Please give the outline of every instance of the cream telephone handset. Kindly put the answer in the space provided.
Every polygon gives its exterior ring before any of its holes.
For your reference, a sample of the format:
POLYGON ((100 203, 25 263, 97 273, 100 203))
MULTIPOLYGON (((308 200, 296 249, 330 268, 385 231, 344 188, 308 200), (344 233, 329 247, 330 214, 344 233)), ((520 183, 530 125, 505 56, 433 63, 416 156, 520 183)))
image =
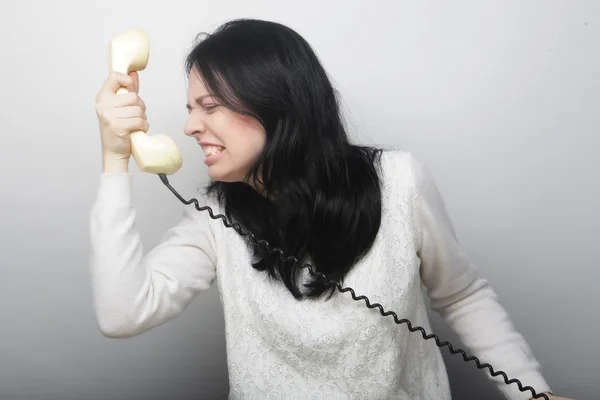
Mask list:
MULTIPOLYGON (((549 400, 547 395, 543 393, 537 393, 531 386, 525 386, 517 379, 509 379, 506 373, 502 371, 495 371, 491 365, 486 363, 481 363, 477 357, 467 355, 463 349, 455 349, 448 341, 441 341, 437 335, 428 333, 420 326, 413 327, 412 323, 407 319, 401 319, 392 311, 386 311, 379 303, 371 303, 368 297, 361 295, 357 296, 352 288, 343 286, 337 281, 328 279, 323 273, 314 271, 313 267, 307 263, 302 265, 294 256, 285 256, 281 248, 274 248, 266 241, 255 237, 253 233, 244 231, 239 224, 230 222, 227 217, 221 214, 215 215, 212 209, 208 206, 200 206, 197 199, 186 200, 170 185, 167 176, 178 171, 182 164, 182 159, 179 151, 174 142, 165 134, 157 134, 149 137, 145 132, 138 131, 131 134, 131 140, 132 154, 140 170, 158 175, 167 188, 184 204, 188 205, 193 204, 198 211, 207 211, 213 220, 221 219, 226 227, 232 228, 241 235, 250 238, 255 245, 264 246, 270 254, 278 253, 280 258, 285 261, 292 261, 308 271, 312 276, 320 279, 328 285, 334 287, 341 293, 349 292, 353 300, 365 302, 367 308, 377 308, 383 317, 391 316, 397 324, 405 324, 410 332, 419 332, 425 341, 433 339, 438 347, 447 347, 450 352, 456 355, 460 354, 465 362, 474 361, 478 369, 488 369, 491 376, 501 376, 506 384, 516 384, 521 392, 531 391, 533 398, 543 398, 549 400)), ((113 38, 110 44, 109 57, 110 69, 116 71, 127 74, 133 71, 140 71, 146 68, 149 56, 149 42, 148 35, 141 29, 130 29, 113 38)), ((117 91, 118 94, 127 91, 124 87, 117 91)))
MULTIPOLYGON (((150 136, 142 131, 130 132, 131 153, 139 169, 144 172, 169 175, 178 171, 182 165, 182 158, 179 150, 173 140, 166 134, 157 134, 150 136)), ((133 71, 140 71, 145 69, 148 63, 150 46, 148 34, 140 29, 133 28, 123 32, 112 39, 109 45, 109 70, 127 74, 133 71)), ((127 89, 123 87, 117 90, 117 94, 127 93, 127 89)))

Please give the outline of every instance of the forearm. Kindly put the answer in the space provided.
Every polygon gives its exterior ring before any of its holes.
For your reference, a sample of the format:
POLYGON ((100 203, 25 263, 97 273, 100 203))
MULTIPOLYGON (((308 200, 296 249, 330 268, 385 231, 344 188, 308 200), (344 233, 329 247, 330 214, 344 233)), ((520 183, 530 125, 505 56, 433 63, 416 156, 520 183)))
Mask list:
MULTIPOLYGON (((527 342, 516 330, 507 313, 499 303, 495 293, 485 280, 477 279, 461 293, 456 294, 457 300, 443 307, 434 307, 458 335, 473 355, 477 357, 482 364, 489 363, 496 372, 504 371, 510 379, 515 378, 521 381, 523 386, 530 386, 538 393, 549 392, 550 388, 541 373, 540 365, 534 357, 527 342)), ((529 400, 532 396, 532 392, 528 390, 524 392, 520 391, 516 383, 507 385, 501 375, 492 379, 508 400, 529 400)))
MULTIPOLYGON (((112 190, 112 188, 101 187, 99 196, 92 210, 90 222, 91 245, 90 268, 95 310, 98 324, 102 332, 108 336, 131 336, 141 333, 143 321, 145 317, 142 307, 146 302, 150 282, 149 273, 142 265, 143 249, 139 234, 135 228, 135 211, 130 203, 129 194, 119 190, 112 190), (103 194, 110 195, 107 199, 103 194)), ((104 179, 100 185, 120 184, 110 179, 104 179)))
POLYGON ((102 174, 98 196, 91 211, 91 256, 90 263, 94 303, 100 329, 108 337, 125 337, 137 335, 166 322, 179 315, 198 292, 208 289, 216 277, 215 240, 205 215, 187 208, 180 222, 164 234, 160 244, 145 255, 139 234, 135 227, 135 211, 131 197, 131 175, 122 173, 102 174))

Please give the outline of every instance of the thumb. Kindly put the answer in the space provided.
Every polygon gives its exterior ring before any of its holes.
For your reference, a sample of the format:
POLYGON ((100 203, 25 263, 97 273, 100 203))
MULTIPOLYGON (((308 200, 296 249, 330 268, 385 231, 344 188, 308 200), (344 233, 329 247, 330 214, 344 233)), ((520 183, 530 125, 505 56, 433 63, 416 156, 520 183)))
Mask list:
POLYGON ((139 92, 139 76, 137 71, 133 71, 128 74, 132 79, 133 81, 134 82, 130 85, 129 85, 127 89, 130 91, 133 91, 137 93, 139 92))
POLYGON ((112 96, 119 88, 124 87, 129 90, 134 87, 135 83, 132 77, 128 75, 121 73, 113 71, 106 79, 99 92, 96 98, 96 102, 106 96, 112 96))

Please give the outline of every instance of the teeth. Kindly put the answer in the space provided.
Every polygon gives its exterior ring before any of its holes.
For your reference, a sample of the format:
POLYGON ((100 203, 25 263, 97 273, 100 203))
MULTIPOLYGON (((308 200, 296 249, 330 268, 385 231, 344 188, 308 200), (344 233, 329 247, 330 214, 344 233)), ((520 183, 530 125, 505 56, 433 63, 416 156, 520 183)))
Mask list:
POLYGON ((212 156, 222 151, 224 148, 220 146, 208 146, 204 148, 205 154, 207 157, 212 156))

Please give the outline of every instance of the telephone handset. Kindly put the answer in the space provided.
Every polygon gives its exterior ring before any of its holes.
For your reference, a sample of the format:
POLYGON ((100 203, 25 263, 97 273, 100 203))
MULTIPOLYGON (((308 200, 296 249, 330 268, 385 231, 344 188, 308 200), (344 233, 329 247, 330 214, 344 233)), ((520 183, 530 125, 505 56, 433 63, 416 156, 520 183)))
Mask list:
MULTIPOLYGON (((140 171, 158 174, 172 174, 178 171, 182 165, 182 158, 179 150, 173 140, 167 135, 162 133, 150 136, 141 130, 130 133, 131 153, 140 171)), ((133 71, 140 71, 145 69, 149 58, 149 38, 146 32, 140 29, 133 28, 125 31, 113 38, 109 45, 109 70, 128 74, 133 71)), ((128 93, 127 89, 122 87, 117 90, 117 94, 128 93)))
MULTIPOLYGON (((509 379, 506 373, 502 371, 495 371, 491 365, 486 363, 482 364, 477 357, 467 355, 463 349, 455 349, 448 341, 441 341, 436 334, 428 334, 421 326, 413 327, 411 322, 407 319, 401 319, 392 311, 386 311, 379 303, 373 303, 364 295, 357 296, 351 287, 342 287, 338 281, 330 280, 321 272, 315 272, 310 264, 300 265, 299 261, 293 256, 285 256, 281 248, 274 248, 265 240, 257 239, 253 233, 244 231, 239 224, 229 222, 226 216, 221 214, 215 215, 212 209, 208 206, 200 206, 197 199, 186 200, 170 185, 167 176, 178 171, 182 164, 181 156, 174 142, 166 134, 160 134, 149 136, 140 131, 131 134, 132 153, 141 171, 157 174, 165 186, 185 205, 193 204, 198 211, 207 211, 213 220, 221 219, 226 227, 232 228, 241 235, 250 238, 255 244, 264 246, 269 253, 278 253, 280 258, 284 261, 292 261, 304 268, 308 268, 309 273, 314 277, 321 279, 328 285, 336 288, 341 293, 349 292, 353 300, 358 301, 363 300, 368 308, 378 308, 380 313, 383 317, 392 316, 396 324, 406 324, 408 329, 412 332, 420 332, 424 340, 433 339, 438 347, 447 347, 451 354, 460 354, 465 362, 474 361, 478 369, 488 369, 491 376, 495 377, 501 375, 507 385, 516 383, 521 392, 531 391, 533 398, 542 398, 549 400, 548 396, 543 393, 538 394, 531 386, 525 386, 517 379, 509 379)), ((110 69, 127 74, 132 71, 139 71, 145 69, 149 56, 149 41, 148 36, 142 29, 130 29, 117 36, 111 41, 109 55, 110 69)), ((116 93, 126 92, 126 88, 122 88, 116 93)))

